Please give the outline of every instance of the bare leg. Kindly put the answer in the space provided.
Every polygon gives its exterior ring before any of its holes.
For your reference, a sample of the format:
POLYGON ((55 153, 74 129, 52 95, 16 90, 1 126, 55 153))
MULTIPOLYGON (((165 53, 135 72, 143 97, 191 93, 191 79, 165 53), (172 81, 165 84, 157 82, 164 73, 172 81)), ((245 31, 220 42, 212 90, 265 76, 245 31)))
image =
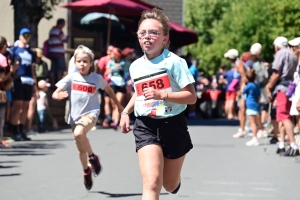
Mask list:
POLYGON ((171 192, 173 192, 178 186, 181 180, 180 177, 182 167, 185 157, 185 155, 177 159, 172 159, 164 158, 164 162, 163 179, 163 185, 166 191, 171 192))
POLYGON ((22 110, 23 104, 24 101, 16 100, 12 102, 14 103, 13 104, 11 116, 11 123, 14 125, 18 125, 19 123, 22 110))
POLYGON ((290 143, 294 143, 295 141, 293 130, 293 126, 294 128, 292 121, 289 119, 284 120, 282 121, 286 132, 288 136, 290 143))
POLYGON ((142 200, 159 200, 159 197, 160 193, 163 183, 163 178, 164 160, 162 150, 160 146, 156 145, 147 145, 138 150, 139 164, 142 177, 143 181, 143 193, 142 200))
POLYGON ((75 128, 73 133, 76 141, 76 143, 80 143, 80 144, 83 148, 88 154, 88 155, 92 155, 93 153, 91 146, 87 137, 86 138, 86 133, 84 131, 84 127, 80 125, 77 125, 75 128))
POLYGON ((239 114, 238 112, 240 125, 241 130, 243 130, 244 132, 245 128, 245 120, 246 122, 245 118, 246 120, 245 111, 245 106, 246 108, 245 103, 245 99, 241 98, 240 101, 239 114))
POLYGON ((20 124, 26 125, 27 117, 29 106, 29 101, 23 101, 22 107, 22 111, 20 115, 20 124))
POLYGON ((256 120, 256 116, 255 115, 251 115, 247 117, 249 117, 250 124, 252 131, 254 137, 257 137, 257 129, 256 120))
POLYGON ((27 124, 26 128, 28 132, 29 131, 32 129, 32 124, 34 116, 36 109, 36 103, 37 101, 36 94, 34 93, 29 103, 29 107, 27 115, 27 123, 26 126, 27 124))

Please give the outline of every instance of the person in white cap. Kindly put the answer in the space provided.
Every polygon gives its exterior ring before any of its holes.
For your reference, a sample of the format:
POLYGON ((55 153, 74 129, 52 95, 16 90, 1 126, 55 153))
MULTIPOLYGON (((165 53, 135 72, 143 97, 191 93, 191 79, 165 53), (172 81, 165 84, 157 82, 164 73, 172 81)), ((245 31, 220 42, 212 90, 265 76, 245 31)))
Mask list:
MULTIPOLYGON (((228 82, 228 92, 226 93, 226 97, 225 110, 230 110, 235 107, 234 106, 235 101, 236 97, 237 94, 241 95, 246 81, 246 69, 244 65, 244 62, 239 59, 238 56, 239 55, 237 50, 235 49, 229 49, 224 55, 225 58, 229 59, 235 69, 234 68, 233 79, 229 84, 228 82), (231 95, 234 93, 236 95, 231 95)), ((238 116, 239 116, 240 126, 240 127, 237 133, 233 135, 233 138, 238 138, 243 137, 246 135, 245 126, 245 98, 241 98, 238 116)))
POLYGON ((300 98, 300 77, 299 73, 300 55, 300 37, 298 37, 288 42, 290 48, 293 52, 298 58, 298 63, 299 63, 295 72, 294 73, 294 78, 293 85, 289 88, 290 90, 290 95, 292 95, 292 93, 294 93, 292 97, 291 97, 292 103, 290 111, 290 115, 296 117, 296 131, 299 132, 300 127, 300 123, 299 112, 297 109, 297 104, 300 98))
POLYGON ((272 99, 272 95, 276 95, 276 119, 279 123, 279 126, 283 125, 286 132, 290 141, 290 147, 286 152, 284 142, 284 135, 281 133, 279 145, 277 151, 278 154, 284 156, 299 156, 299 150, 294 138, 293 129, 294 126, 290 118, 290 111, 291 103, 286 95, 286 93, 288 86, 293 80, 295 71, 298 64, 298 59, 296 55, 288 48, 288 42, 287 38, 281 36, 276 38, 273 44, 276 52, 273 67, 272 66, 273 72, 266 87, 269 99, 272 99))

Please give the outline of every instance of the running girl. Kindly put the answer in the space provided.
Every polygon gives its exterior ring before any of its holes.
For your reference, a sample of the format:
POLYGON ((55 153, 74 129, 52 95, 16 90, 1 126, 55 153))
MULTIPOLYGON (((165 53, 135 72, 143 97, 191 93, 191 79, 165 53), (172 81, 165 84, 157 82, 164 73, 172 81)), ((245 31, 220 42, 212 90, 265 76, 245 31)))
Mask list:
POLYGON ((186 61, 182 59, 168 50, 169 42, 169 32, 168 17, 160 10, 155 8, 151 11, 144 11, 138 24, 137 36, 141 47, 144 52, 144 56, 132 63, 130 67, 130 75, 134 83, 135 93, 121 115, 121 120, 120 125, 122 133, 128 133, 130 130, 130 123, 129 114, 134 111, 137 118, 134 125, 133 132, 135 136, 136 146, 136 150, 138 153, 140 169, 143 181, 143 200, 158 200, 162 186, 168 191, 174 194, 178 192, 181 183, 180 174, 185 156, 193 147, 187 126, 187 122, 183 112, 187 106, 186 104, 194 104, 196 101, 196 96, 193 84, 195 81, 188 69, 186 61))
POLYGON ((68 122, 72 127, 73 133, 79 153, 79 157, 84 171, 84 184, 87 190, 90 190, 92 186, 92 170, 95 178, 101 171, 102 167, 97 156, 94 153, 87 137, 86 136, 87 132, 96 125, 96 119, 98 119, 100 111, 99 101, 97 91, 99 88, 105 90, 114 101, 120 112, 124 109, 123 108, 118 101, 113 91, 101 75, 91 72, 91 68, 93 64, 94 56, 90 49, 82 45, 80 45, 76 50, 74 54, 76 68, 78 69, 78 72, 72 73, 66 76, 56 84, 57 88, 52 97, 57 100, 61 100, 66 98, 70 95, 70 110, 68 122), (88 160, 91 165, 90 167, 88 164, 88 160))

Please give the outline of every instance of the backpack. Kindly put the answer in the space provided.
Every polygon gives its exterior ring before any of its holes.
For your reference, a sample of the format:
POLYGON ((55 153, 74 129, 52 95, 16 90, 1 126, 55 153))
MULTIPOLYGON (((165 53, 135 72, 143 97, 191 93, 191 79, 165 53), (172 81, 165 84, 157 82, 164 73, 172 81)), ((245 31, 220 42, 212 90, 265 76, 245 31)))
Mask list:
POLYGON ((49 57, 49 40, 46 40, 43 44, 43 54, 45 57, 49 57))
POLYGON ((267 85, 269 76, 268 72, 265 66, 264 67, 264 62, 263 62, 258 61, 254 63, 253 68, 255 70, 256 76, 256 80, 260 87, 261 88, 265 87, 267 85))

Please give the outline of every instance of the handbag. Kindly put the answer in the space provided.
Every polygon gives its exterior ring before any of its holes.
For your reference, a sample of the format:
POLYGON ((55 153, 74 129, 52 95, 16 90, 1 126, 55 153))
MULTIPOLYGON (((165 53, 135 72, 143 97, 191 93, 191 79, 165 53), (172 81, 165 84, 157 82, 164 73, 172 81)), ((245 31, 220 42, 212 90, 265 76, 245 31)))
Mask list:
POLYGON ((288 86, 288 88, 286 92, 286 96, 289 98, 291 98, 295 92, 296 86, 297 85, 293 82, 291 82, 288 86))

